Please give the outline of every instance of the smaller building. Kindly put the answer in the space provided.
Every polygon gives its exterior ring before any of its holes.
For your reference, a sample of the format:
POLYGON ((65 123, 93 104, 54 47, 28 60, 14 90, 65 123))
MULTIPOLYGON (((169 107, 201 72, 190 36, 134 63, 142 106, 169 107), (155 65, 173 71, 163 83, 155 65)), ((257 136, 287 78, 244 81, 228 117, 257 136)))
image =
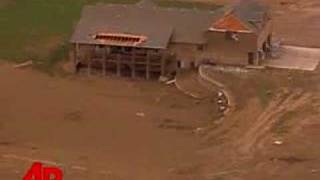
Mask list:
POLYGON ((254 0, 248 0, 226 7, 220 8, 214 11, 204 10, 169 8, 163 8, 159 7, 148 0, 144 0, 139 3, 132 5, 119 5, 113 4, 89 6, 84 7, 81 18, 70 41, 73 48, 73 61, 77 69, 81 67, 87 67, 89 73, 92 68, 100 69, 104 75, 109 69, 119 75, 127 74, 132 76, 143 75, 148 79, 152 76, 166 75, 171 74, 181 68, 187 68, 196 67, 202 63, 206 63, 247 66, 248 65, 259 65, 268 55, 271 48, 272 30, 272 22, 269 8, 261 3, 254 0))

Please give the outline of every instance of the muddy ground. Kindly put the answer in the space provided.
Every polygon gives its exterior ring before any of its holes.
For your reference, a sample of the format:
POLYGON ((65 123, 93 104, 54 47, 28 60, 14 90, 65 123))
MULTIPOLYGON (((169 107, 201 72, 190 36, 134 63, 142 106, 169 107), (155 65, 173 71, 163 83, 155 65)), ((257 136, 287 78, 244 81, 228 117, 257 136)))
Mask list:
POLYGON ((66 77, 51 77, 39 72, 13 69, 11 65, 0 65, 1 92, 0 97, 0 150, 1 154, 0 165, 0 175, 8 180, 20 179, 27 167, 31 165, 31 159, 45 161, 52 161, 62 165, 66 171, 66 179, 160 179, 170 179, 177 167, 189 166, 191 162, 197 162, 202 158, 195 152, 200 143, 199 138, 192 131, 211 122, 216 108, 209 100, 201 101, 195 100, 184 95, 172 86, 164 86, 157 82, 133 81, 126 79, 118 79, 114 77, 103 79, 70 76, 66 77))
MULTIPOLYGON (((154 81, 131 80, 123 78, 109 77, 105 78, 68 75, 58 75, 52 76, 30 69, 14 69, 11 64, 1 63, 0 71, 0 179, 13 180, 21 179, 26 170, 30 167, 33 161, 40 161, 53 166, 61 166, 65 173, 65 179, 76 180, 190 180, 299 180, 303 179, 314 180, 320 179, 320 120, 320 68, 313 72, 306 72, 279 70, 264 70, 238 74, 213 72, 214 77, 225 84, 234 97, 236 105, 230 113, 221 119, 213 99, 197 100, 184 95, 174 87, 160 84, 154 81)), ((318 0, 292 1, 283 1, 269 0, 276 16, 276 36, 283 38, 285 43, 309 46, 319 46, 318 29, 319 11, 318 0)))

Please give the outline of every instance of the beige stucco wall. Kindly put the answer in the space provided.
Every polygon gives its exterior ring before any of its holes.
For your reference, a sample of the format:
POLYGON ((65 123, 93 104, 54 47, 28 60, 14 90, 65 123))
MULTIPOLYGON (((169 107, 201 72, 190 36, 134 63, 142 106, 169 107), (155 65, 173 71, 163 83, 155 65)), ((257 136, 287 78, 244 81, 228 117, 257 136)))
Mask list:
POLYGON ((198 47, 200 45, 193 44, 175 43, 169 44, 169 49, 171 52, 176 54, 177 59, 181 61, 185 64, 184 67, 188 68, 191 62, 195 62, 195 65, 199 64, 203 61, 221 64, 238 65, 248 65, 248 53, 257 51, 257 36, 254 34, 245 33, 239 34, 239 41, 229 40, 225 38, 225 33, 221 32, 209 32, 206 34, 208 41, 206 45, 204 45, 204 50, 199 50, 198 47))
POLYGON ((209 59, 214 63, 226 64, 231 65, 248 65, 248 52, 257 52, 257 36, 252 33, 238 33, 239 41, 231 40, 226 38, 226 34, 223 32, 207 32, 208 43, 206 49, 203 56, 209 59))

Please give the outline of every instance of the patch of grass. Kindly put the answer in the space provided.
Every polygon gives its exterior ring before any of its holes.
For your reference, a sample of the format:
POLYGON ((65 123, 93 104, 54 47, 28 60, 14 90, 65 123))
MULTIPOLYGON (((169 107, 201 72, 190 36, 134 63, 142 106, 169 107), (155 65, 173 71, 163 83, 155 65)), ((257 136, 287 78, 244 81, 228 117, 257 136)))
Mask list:
POLYGON ((312 160, 310 159, 302 158, 293 156, 289 156, 287 157, 271 158, 270 159, 271 161, 278 160, 276 161, 281 161, 285 162, 289 164, 301 163, 312 160))
POLYGON ((219 5, 218 5, 214 3, 208 1, 208 2, 191 1, 175 0, 154 0, 156 4, 157 4, 162 7, 169 7, 182 8, 193 9, 210 10, 215 10, 223 6, 219 5))
POLYGON ((289 132, 290 126, 290 122, 293 118, 297 116, 299 112, 295 111, 289 111, 285 113, 284 113, 273 125, 271 129, 273 133, 274 133, 281 136, 287 134, 289 132))
POLYGON ((49 67, 65 57, 68 51, 68 41, 81 13, 82 7, 87 4, 92 4, 100 2, 107 3, 134 3, 139 0, 10 0, 10 3, 7 3, 1 7, 0 14, 0 37, 1 41, 0 46, 0 59, 3 59, 18 62, 26 61, 31 59, 41 64, 41 67, 49 67))
POLYGON ((255 88, 255 93, 257 97, 258 97, 260 101, 262 106, 265 107, 268 105, 274 94, 277 88, 277 86, 273 80, 268 75, 260 74, 255 74, 255 76, 251 79, 255 88))

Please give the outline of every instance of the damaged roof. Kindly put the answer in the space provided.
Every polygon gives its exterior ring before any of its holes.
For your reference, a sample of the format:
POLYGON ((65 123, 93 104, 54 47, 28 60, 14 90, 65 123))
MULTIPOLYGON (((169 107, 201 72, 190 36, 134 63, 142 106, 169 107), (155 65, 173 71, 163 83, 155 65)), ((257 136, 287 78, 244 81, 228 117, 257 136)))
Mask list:
MULTIPOLYGON (((89 5, 84 7, 80 21, 76 27, 75 31, 71 39, 71 43, 98 44, 106 44, 92 37, 99 33, 115 33, 123 34, 145 36, 147 37, 146 41, 135 46, 136 47, 154 48, 163 49, 167 48, 169 42, 176 43, 183 43, 202 44, 206 43, 205 34, 213 23, 219 19, 224 14, 226 10, 225 8, 221 8, 214 11, 190 9, 166 8, 157 7, 157 6, 148 0, 144 0, 134 5, 112 4, 89 5)), ((242 12, 249 10, 244 6, 234 11, 239 17, 247 22, 247 19, 254 19, 255 17, 252 13, 242 12)))
POLYGON ((227 10, 225 12, 223 16, 213 23, 213 24, 210 28, 211 31, 225 31, 240 32, 255 33, 259 33, 263 28, 266 21, 270 18, 269 13, 269 7, 261 3, 256 0, 243 0, 238 3, 232 6, 227 10))
POLYGON ((166 48, 169 41, 176 43, 187 43, 202 44, 206 42, 204 34, 216 16, 217 11, 203 11, 191 9, 161 8, 147 3, 139 3, 134 5, 109 4, 90 6, 85 6, 80 20, 71 39, 71 43, 99 44, 102 43, 92 38, 92 35, 99 33, 118 33, 138 35, 142 35, 147 37, 146 41, 138 45, 138 47, 157 48, 166 48))

